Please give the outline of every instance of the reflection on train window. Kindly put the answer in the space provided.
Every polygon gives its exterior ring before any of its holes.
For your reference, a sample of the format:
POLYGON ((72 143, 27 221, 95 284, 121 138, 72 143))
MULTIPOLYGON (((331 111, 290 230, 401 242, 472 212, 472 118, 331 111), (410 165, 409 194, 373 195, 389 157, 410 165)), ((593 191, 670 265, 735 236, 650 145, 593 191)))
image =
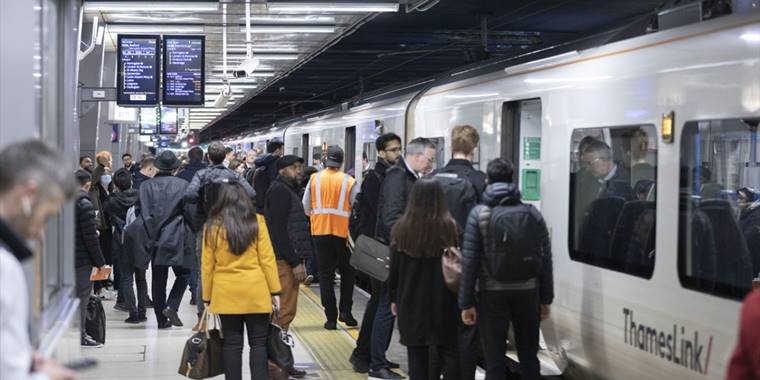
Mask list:
POLYGON ((752 279, 760 274, 760 163, 758 159, 759 144, 757 138, 759 118, 698 121, 685 123, 681 141, 678 256, 679 275, 682 285, 688 288, 728 298, 742 299, 752 287, 752 279))
POLYGON ((657 150, 656 129, 651 125, 578 129, 573 131, 571 143, 570 186, 569 250, 572 259, 593 265, 645 278, 651 278, 655 264, 656 174, 657 150))

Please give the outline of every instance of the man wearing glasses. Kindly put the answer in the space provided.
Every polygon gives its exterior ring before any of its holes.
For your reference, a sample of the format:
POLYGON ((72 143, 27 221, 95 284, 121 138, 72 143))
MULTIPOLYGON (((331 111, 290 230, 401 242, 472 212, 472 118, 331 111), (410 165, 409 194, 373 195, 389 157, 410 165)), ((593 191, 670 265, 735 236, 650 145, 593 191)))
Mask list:
POLYGON ((605 143, 597 140, 590 143, 586 148, 582 154, 581 163, 583 168, 593 175, 597 182, 596 198, 619 197, 629 200, 633 199, 630 181, 630 174, 627 169, 613 161, 611 148, 605 143))

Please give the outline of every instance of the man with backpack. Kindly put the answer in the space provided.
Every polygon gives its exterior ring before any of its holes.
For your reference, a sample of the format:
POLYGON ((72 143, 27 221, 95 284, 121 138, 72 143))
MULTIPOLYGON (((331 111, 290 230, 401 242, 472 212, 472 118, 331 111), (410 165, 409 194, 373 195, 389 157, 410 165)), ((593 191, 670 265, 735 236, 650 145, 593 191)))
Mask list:
POLYGON ((278 159, 283 155, 284 149, 284 145, 282 141, 277 140, 273 140, 268 143, 266 148, 267 152, 264 156, 258 158, 254 161, 256 169, 253 174, 250 180, 256 193, 256 207, 258 213, 263 214, 266 197, 269 187, 276 178, 278 174, 277 163, 278 159))
POLYGON ((517 348, 522 380, 540 380, 540 365, 537 355, 538 349, 540 320, 548 318, 553 296, 552 256, 548 230, 540 213, 535 207, 521 202, 520 193, 513 181, 514 167, 510 160, 494 159, 487 165, 488 184, 482 198, 482 202, 471 211, 467 220, 462 250, 462 275, 458 299, 459 305, 462 310, 462 321, 467 325, 477 325, 481 333, 486 362, 486 380, 504 379, 506 375, 506 344, 510 321, 514 323, 515 341, 517 348), (478 287, 477 302, 475 295, 476 282, 478 287))
MULTIPOLYGON (((459 241, 461 245, 467 217, 472 209, 476 206, 486 186, 486 175, 473 167, 475 152, 479 143, 479 135, 476 129, 468 124, 453 127, 451 134, 452 159, 447 163, 445 167, 434 170, 429 176, 442 185, 450 213, 455 220, 459 231, 459 241)), ((482 359, 482 351, 478 331, 475 326, 460 325, 459 338, 459 351, 461 374, 462 380, 474 380, 478 361, 482 359)))
MULTIPOLYGON (((177 177, 183 179, 190 183, 197 172, 207 167, 207 166, 203 161, 204 151, 198 146, 191 148, 188 152, 188 157, 189 161, 188 165, 177 173, 177 177)), ((190 305, 197 305, 197 285, 200 280, 199 270, 192 270, 188 280, 188 284, 190 288, 191 296, 190 305)), ((192 216, 197 217, 198 213, 196 209, 197 205, 195 204, 191 204, 187 206, 192 216)), ((190 224, 193 226, 193 230, 196 231, 200 229, 198 221, 194 221, 190 224)), ((202 305, 198 306, 199 311, 202 311, 202 305)))

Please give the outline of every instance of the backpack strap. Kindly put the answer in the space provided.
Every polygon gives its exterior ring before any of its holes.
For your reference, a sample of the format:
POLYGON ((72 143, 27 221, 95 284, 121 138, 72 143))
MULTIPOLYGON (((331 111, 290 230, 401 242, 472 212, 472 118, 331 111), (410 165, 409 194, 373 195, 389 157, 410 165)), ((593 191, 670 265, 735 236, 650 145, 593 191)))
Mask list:
POLYGON ((484 251, 487 251, 486 244, 487 244, 488 232, 491 216, 492 211, 490 207, 486 206, 482 206, 479 210, 478 215, 478 223, 484 248, 484 251))

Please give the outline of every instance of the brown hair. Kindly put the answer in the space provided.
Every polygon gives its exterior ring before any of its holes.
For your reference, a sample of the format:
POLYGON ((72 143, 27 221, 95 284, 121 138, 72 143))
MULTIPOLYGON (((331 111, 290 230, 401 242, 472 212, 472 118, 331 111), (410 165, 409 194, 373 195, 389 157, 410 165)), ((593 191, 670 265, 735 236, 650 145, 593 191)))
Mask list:
POLYGON ((217 248, 220 233, 224 230, 229 250, 232 254, 241 255, 256 241, 259 226, 257 220, 256 209, 242 186, 236 183, 222 183, 218 193, 218 199, 209 211, 209 217, 203 239, 209 241, 213 249, 217 248))
POLYGON ((112 157, 111 153, 108 151, 103 150, 103 151, 98 152, 96 155, 96 164, 99 165, 105 166, 105 165, 101 160, 111 161, 112 157))
POLYGON ((451 132, 452 150, 453 153, 461 153, 466 155, 472 153, 479 143, 479 135, 476 129, 469 125, 460 125, 453 128, 451 132))
POLYGON ((457 245, 457 227, 449 212, 441 185, 431 179, 421 179, 416 182, 411 191, 405 213, 393 227, 391 234, 392 245, 398 250, 403 252, 412 257, 433 257, 441 255, 444 248, 457 245))

